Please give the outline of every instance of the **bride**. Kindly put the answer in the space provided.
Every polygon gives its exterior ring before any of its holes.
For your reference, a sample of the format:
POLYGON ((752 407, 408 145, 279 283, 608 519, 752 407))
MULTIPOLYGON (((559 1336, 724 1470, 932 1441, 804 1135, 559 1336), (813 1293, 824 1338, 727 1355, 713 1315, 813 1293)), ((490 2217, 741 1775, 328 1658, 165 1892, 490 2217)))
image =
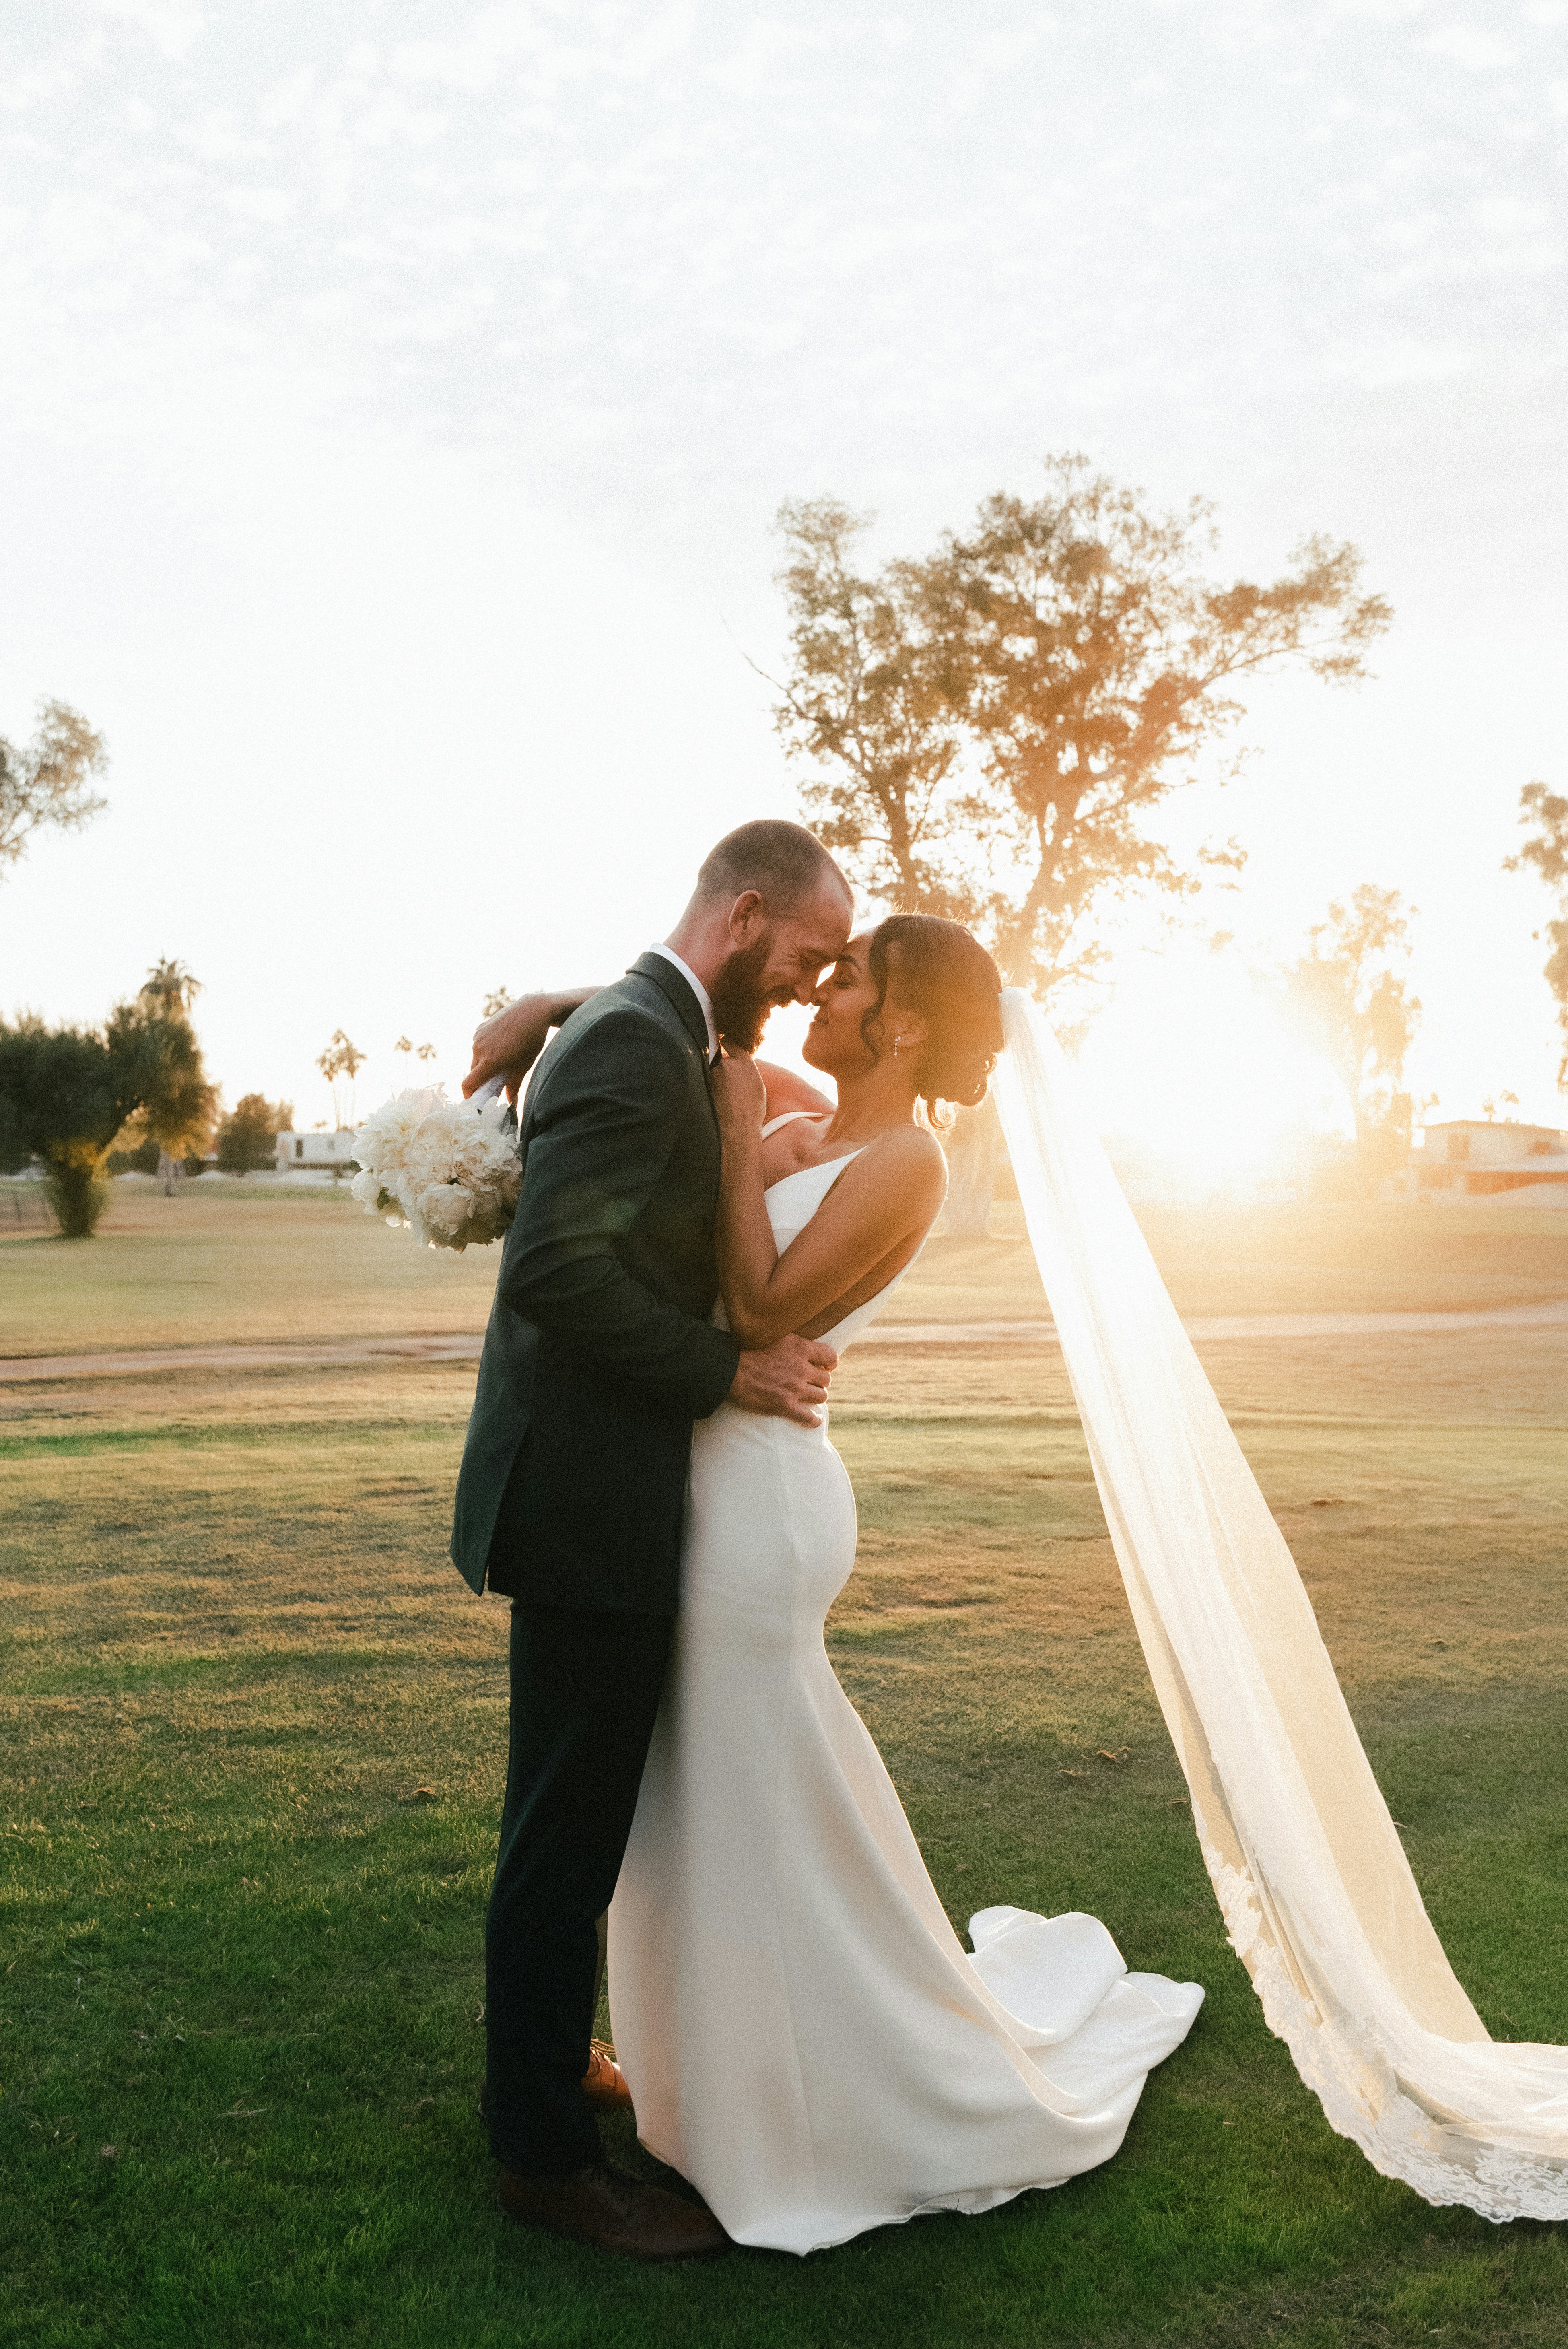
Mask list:
MULTIPOLYGON (((645 2146, 694 2183, 734 2240, 804 2253, 936 2209, 977 2212, 1104 2163, 1120 2146, 1148 2072, 1183 2039, 1203 1997, 1200 1987, 1127 1971, 1109 1933, 1097 1920, 991 1908, 970 1920, 971 1957, 948 1921, 875 1745, 835 1679, 822 1645, 824 1617, 855 1564, 854 1497, 826 1430, 723 1406, 696 1426, 676 1645, 608 1927, 613 2030, 645 2146)), ((731 1053, 713 1073, 724 1154, 718 1239, 724 1316, 747 1348, 797 1331, 843 1350, 886 1304, 916 1256, 944 1195, 944 1155, 918 1105, 979 1102, 1003 1042, 997 972, 987 953, 955 922, 903 915, 852 940, 817 996, 804 1057, 838 1083, 838 1107, 767 1119, 763 1079, 748 1057, 731 1053)))

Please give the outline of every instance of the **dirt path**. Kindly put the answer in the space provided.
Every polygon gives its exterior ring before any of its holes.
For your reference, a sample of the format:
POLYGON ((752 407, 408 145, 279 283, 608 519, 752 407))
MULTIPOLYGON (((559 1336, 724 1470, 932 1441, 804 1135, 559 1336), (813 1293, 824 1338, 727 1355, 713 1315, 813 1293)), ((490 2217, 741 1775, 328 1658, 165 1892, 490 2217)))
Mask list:
MULTIPOLYGON (((1423 1336, 1484 1328, 1568 1327, 1568 1299, 1524 1306, 1434 1312, 1309 1313, 1183 1318, 1183 1327, 1194 1342, 1233 1339, 1304 1339, 1390 1334, 1423 1336)), ((878 1324, 855 1343, 969 1344, 1056 1341, 1054 1324, 1047 1320, 959 1324, 878 1324)))
MULTIPOLYGON (((387 1361, 478 1361, 483 1340, 480 1334, 445 1336, 333 1340, 179 1347, 81 1354, 0 1358, 0 1383, 57 1381, 187 1370, 212 1371, 325 1367, 387 1361)), ((1190 1336, 1198 1343, 1239 1340, 1305 1340, 1379 1335, 1431 1336, 1485 1328, 1568 1328, 1568 1300, 1550 1303, 1454 1312, 1315 1313, 1194 1318, 1184 1323, 1190 1336)), ((857 1341, 858 1346, 944 1347, 1055 1344, 1053 1323, 1039 1319, 960 1323, 891 1323, 876 1325, 857 1341)))
POLYGON ((189 1369, 224 1371, 344 1365, 380 1360, 478 1360, 483 1341, 480 1335, 358 1340, 348 1339, 166 1348, 67 1356, 44 1355, 0 1359, 0 1382, 91 1378, 189 1369))

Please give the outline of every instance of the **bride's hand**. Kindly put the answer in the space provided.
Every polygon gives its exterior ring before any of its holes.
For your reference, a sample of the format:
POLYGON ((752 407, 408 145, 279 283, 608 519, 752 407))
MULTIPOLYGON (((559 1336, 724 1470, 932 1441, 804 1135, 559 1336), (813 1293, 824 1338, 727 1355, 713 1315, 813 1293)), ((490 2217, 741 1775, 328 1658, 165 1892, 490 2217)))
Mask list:
POLYGON ((538 994, 521 998, 480 1023, 474 1032, 471 1067, 461 1081, 465 1099, 493 1076, 504 1075, 508 1098, 515 1104, 524 1078, 548 1040, 553 1008, 552 999, 538 994))
POLYGON ((758 1133, 766 1113, 767 1093, 765 1083, 752 1056, 730 1050, 727 1045, 723 1057, 711 1074, 712 1094, 722 1133, 737 1137, 747 1133, 758 1133))

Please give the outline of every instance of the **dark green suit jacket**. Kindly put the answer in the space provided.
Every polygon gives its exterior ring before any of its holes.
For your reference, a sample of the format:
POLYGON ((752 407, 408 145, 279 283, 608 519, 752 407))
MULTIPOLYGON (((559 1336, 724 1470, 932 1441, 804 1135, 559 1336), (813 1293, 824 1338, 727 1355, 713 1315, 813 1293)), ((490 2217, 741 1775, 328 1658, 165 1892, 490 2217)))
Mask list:
POLYGON ((672 964, 650 953, 570 1019, 542 1056, 527 1096, 520 1139, 523 1177, 516 1215, 504 1244, 457 1491, 451 1556, 469 1583, 542 1604, 663 1614, 677 1609, 681 1533, 693 1422, 714 1411, 732 1385, 739 1349, 708 1319, 718 1287, 714 1239, 721 1146, 708 1085, 706 1025, 693 990, 672 964))

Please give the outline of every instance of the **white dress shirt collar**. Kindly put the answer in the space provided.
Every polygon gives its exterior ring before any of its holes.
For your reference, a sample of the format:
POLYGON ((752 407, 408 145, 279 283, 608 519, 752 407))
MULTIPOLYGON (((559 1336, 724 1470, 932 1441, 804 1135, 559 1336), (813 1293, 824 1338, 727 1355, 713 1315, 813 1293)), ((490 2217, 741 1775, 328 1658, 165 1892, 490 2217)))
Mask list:
POLYGON ((711 1062, 719 1050, 719 1040, 715 1021, 711 999, 706 988, 687 964, 673 948, 662 943, 655 943, 650 950, 669 961, 691 987, 702 1012, 707 1030, 709 1059, 711 1062))

